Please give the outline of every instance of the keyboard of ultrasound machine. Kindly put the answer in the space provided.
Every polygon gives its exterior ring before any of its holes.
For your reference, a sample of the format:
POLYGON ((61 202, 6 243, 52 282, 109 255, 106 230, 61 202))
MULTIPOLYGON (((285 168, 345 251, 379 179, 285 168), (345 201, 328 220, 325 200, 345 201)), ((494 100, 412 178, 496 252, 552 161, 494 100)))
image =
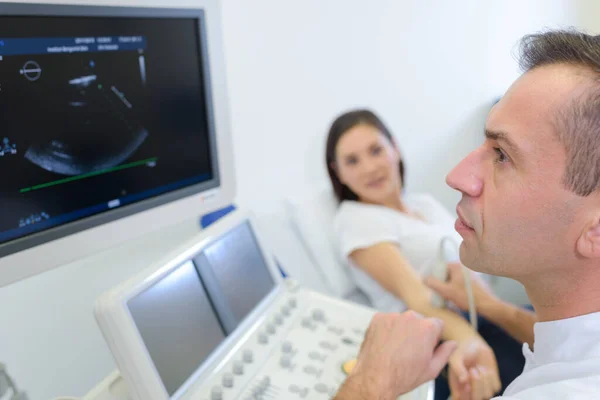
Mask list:
MULTIPOLYGON (((252 399, 329 399, 333 397, 346 377, 342 369, 343 363, 357 356, 367 327, 373 315, 372 310, 362 306, 342 301, 301 288, 288 282, 288 287, 278 299, 274 301, 261 319, 245 332, 241 340, 237 342, 229 357, 219 362, 210 378, 204 381, 195 399, 207 400, 252 399)), ((432 397, 431 383, 429 383, 408 394, 399 398, 403 400, 426 400, 432 397)))

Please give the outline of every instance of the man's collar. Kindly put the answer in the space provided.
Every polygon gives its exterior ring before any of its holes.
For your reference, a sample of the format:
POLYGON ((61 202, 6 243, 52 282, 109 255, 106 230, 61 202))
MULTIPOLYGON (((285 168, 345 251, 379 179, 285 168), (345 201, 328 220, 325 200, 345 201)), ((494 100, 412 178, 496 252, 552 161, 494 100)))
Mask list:
POLYGON ((532 352, 527 345, 524 345, 524 354, 527 361, 526 370, 541 365, 558 362, 568 362, 600 357, 600 312, 554 321, 539 322, 534 325, 534 351, 532 352))

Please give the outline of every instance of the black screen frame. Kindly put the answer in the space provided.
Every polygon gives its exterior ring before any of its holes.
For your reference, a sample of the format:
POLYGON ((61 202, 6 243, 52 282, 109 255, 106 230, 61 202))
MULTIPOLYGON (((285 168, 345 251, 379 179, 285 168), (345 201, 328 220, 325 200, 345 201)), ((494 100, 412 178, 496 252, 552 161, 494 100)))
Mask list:
POLYGON ((35 17, 41 16, 58 17, 109 17, 150 18, 180 18, 195 19, 197 23, 197 39, 204 89, 208 132, 210 161, 212 170, 212 178, 206 181, 127 205, 110 210, 38 232, 0 244, 0 258, 19 252, 136 214, 194 195, 214 189, 221 186, 215 122, 215 116, 208 44, 208 31, 206 19, 206 13, 205 9, 183 8, 135 7, 83 5, 20 3, 0 3, 0 17, 6 16, 35 17))

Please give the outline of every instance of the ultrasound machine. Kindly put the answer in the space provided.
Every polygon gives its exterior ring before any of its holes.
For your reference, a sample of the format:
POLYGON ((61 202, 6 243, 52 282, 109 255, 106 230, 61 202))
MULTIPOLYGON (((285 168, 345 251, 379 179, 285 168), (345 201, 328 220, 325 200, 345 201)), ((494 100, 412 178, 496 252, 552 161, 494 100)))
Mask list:
MULTIPOLYGON (((0 169, 3 175, 0 215, 0 287, 14 282, 200 215, 234 202, 235 184, 219 0, 198 0, 195 9, 0 3, 0 108, 5 126, 0 135, 0 169)), ((93 308, 94 317, 118 368, 84 396, 83 400, 138 400, 329 399, 336 395, 359 351, 366 330, 375 311, 371 308, 310 290, 280 272, 250 212, 240 208, 173 247, 141 271, 99 296, 93 308)), ((423 400, 433 399, 433 385, 430 381, 400 399, 423 400)))
MULTIPOLYGON (((282 279, 262 240, 251 215, 239 211, 229 215, 160 262, 101 296, 96 304, 95 315, 133 399, 201 399, 212 400, 245 399, 331 399, 345 379, 344 363, 356 357, 374 310, 308 290, 289 279, 282 279)), ((432 388, 429 383, 400 399, 427 399, 432 388)))

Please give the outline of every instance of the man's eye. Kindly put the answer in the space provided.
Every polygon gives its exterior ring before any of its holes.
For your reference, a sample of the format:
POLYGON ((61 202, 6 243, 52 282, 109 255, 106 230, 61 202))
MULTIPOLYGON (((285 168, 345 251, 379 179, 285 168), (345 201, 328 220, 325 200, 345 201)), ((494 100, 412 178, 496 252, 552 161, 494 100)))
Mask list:
POLYGON ((495 161, 499 163, 504 163, 508 161, 508 157, 507 156, 502 149, 496 147, 492 149, 496 152, 497 157, 495 161))

